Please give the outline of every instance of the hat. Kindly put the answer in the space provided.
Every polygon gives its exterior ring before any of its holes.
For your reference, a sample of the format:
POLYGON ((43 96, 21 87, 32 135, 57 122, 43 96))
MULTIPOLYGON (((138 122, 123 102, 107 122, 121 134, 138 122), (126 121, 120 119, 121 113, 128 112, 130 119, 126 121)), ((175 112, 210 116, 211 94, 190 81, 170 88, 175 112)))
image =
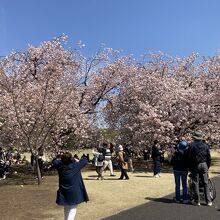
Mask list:
POLYGON ((121 145, 119 145, 118 148, 119 151, 123 151, 123 146, 121 145))
POLYGON ((186 150, 188 146, 188 143, 186 141, 182 141, 178 144, 178 148, 181 150, 186 150))
POLYGON ((196 132, 193 132, 193 136, 192 137, 196 140, 203 140, 203 136, 202 132, 198 131, 194 131, 196 132))

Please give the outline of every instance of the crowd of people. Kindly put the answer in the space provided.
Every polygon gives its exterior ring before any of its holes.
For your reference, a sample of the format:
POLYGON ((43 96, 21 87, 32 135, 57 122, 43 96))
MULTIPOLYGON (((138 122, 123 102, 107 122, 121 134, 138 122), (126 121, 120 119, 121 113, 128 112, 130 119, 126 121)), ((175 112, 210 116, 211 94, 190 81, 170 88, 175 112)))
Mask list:
POLYGON ((13 148, 9 148, 8 150, 4 150, 1 146, 0 149, 0 180, 2 179, 6 179, 7 174, 9 174, 9 169, 12 164, 20 164, 21 162, 21 155, 19 151, 17 149, 13 150, 13 148))
POLYGON ((107 144, 108 143, 104 143, 97 147, 98 148, 93 148, 92 152, 94 157, 93 160, 93 164, 95 165, 98 176, 97 179, 100 180, 98 179, 104 180, 103 173, 106 169, 108 167, 110 171, 110 176, 115 176, 113 170, 115 165, 116 166, 121 170, 121 175, 118 179, 129 179, 127 172, 127 171, 134 172, 133 161, 134 156, 134 152, 131 144, 126 144, 115 146, 111 143, 107 144))
MULTIPOLYGON (((114 172, 114 167, 117 166, 120 170, 120 175, 119 180, 129 180, 129 176, 128 172, 134 172, 133 159, 135 155, 132 144, 114 145, 111 143, 102 143, 97 147, 92 149, 93 158, 91 161, 88 155, 83 154, 80 159, 76 153, 73 157, 70 152, 66 151, 57 152, 56 156, 52 161, 53 168, 57 169, 59 176, 59 188, 57 194, 57 204, 64 206, 64 213, 65 219, 74 219, 76 213, 77 205, 82 202, 87 202, 89 199, 81 174, 81 169, 91 162, 94 164, 97 175, 97 180, 104 180, 104 173, 107 167, 110 171, 109 176, 116 176, 114 172)), ((178 203, 191 203, 198 206, 200 205, 200 193, 199 182, 202 181, 205 195, 205 199, 207 206, 212 206, 208 185, 208 171, 211 164, 211 157, 209 147, 205 141, 202 133, 197 131, 192 134, 193 141, 190 144, 183 140, 178 141, 173 151, 170 163, 172 164, 175 183, 175 196, 174 201, 178 203), (191 174, 193 189, 193 198, 189 198, 188 194, 187 181, 189 171, 191 174)), ((144 160, 149 161, 152 157, 153 167, 153 177, 157 178, 161 178, 161 164, 164 160, 164 156, 165 148, 160 145, 158 141, 154 141, 153 146, 143 150, 143 154, 144 160)), ((11 151, 6 152, 0 147, 0 163, 2 164, 0 168, 0 178, 5 179, 9 166, 13 163, 20 163, 21 157, 17 150, 13 152, 11 151)), ((43 154, 43 148, 38 148, 36 152, 32 152, 31 159, 31 165, 34 166, 34 163, 38 162, 42 178, 43 154)))
MULTIPOLYGON (((199 206, 200 204, 199 181, 202 180, 206 202, 207 206, 212 206, 212 203, 208 187, 208 170, 211 164, 211 157, 209 147, 204 140, 202 132, 194 132, 192 137, 193 139, 192 143, 187 143, 184 139, 178 142, 172 155, 171 164, 173 166, 173 170, 175 182, 175 196, 174 201, 178 203, 187 203, 191 202, 193 204, 199 206), (193 185, 193 197, 191 201, 189 199, 187 189, 187 180, 188 172, 191 172, 191 176, 193 185), (182 194, 181 191, 181 184, 182 186, 182 194)), ((53 160, 54 167, 58 170, 59 176, 59 187, 57 195, 57 205, 64 205, 64 213, 65 219, 75 219, 77 205, 82 202, 86 202, 89 200, 81 174, 81 169, 89 162, 88 157, 75 158, 68 152, 53 160)), ((121 172, 119 179, 129 180, 128 171, 134 171, 132 160, 133 157, 132 146, 126 144, 115 147, 111 144, 103 143, 100 147, 94 148, 92 152, 94 157, 93 162, 96 168, 97 178, 103 180, 103 171, 108 167, 110 171, 110 176, 115 176, 114 173, 112 159, 112 155, 114 152, 121 172)), ((144 150, 144 157, 147 161, 151 157, 153 161, 154 177, 156 178, 161 177, 161 162, 163 162, 164 149, 155 141, 151 152, 148 148, 144 150)))

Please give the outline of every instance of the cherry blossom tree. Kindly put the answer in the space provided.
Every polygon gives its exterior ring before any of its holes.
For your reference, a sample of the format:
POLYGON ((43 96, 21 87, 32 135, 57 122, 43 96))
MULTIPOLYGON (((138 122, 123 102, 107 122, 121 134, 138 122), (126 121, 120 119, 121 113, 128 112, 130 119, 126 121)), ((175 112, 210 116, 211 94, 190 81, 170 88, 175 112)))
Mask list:
POLYGON ((85 144, 88 139, 88 134, 95 130, 94 126, 91 126, 95 118, 94 113, 98 113, 100 103, 104 101, 108 101, 110 95, 114 90, 118 84, 114 77, 118 72, 119 66, 123 64, 123 59, 117 57, 118 52, 110 49, 101 48, 93 57, 86 58, 82 56, 79 50, 67 50, 65 45, 66 41, 66 36, 62 36, 51 41, 44 42, 39 46, 29 46, 25 52, 13 52, 7 57, 0 62, 1 74, 0 72, 1 112, 0 118, 1 124, 1 130, 4 135, 3 139, 6 140, 18 148, 25 149, 29 149, 32 153, 40 147, 53 149, 58 146, 62 146, 72 139, 72 143, 75 143, 74 147, 85 144))
POLYGON ((113 98, 112 105, 108 105, 105 110, 106 119, 110 125, 121 132, 120 137, 121 141, 131 141, 138 146, 151 145, 154 140, 158 140, 161 144, 171 144, 181 137, 189 135, 191 131, 199 129, 203 131, 212 141, 215 139, 219 140, 219 133, 216 128, 219 124, 219 103, 218 98, 219 88, 218 84, 219 80, 218 72, 214 73, 210 68, 216 68, 216 64, 210 61, 202 61, 202 63, 198 63, 197 58, 197 54, 193 54, 186 58, 173 58, 160 53, 158 54, 152 54, 151 60, 131 66, 133 69, 129 71, 129 66, 125 74, 128 78, 124 78, 124 83, 121 85, 119 94, 113 98), (216 88, 210 90, 211 84, 216 88))
POLYGON ((138 147, 150 145, 156 140, 163 144, 171 145, 182 137, 187 138, 192 130, 203 130, 210 142, 219 142, 220 106, 219 100, 220 90, 219 79, 220 57, 219 53, 212 57, 200 59, 196 53, 184 58, 174 58, 161 52, 142 56, 143 60, 139 62, 130 56, 122 56, 119 51, 102 47, 91 57, 84 56, 82 50, 85 45, 80 41, 77 49, 69 49, 67 37, 63 35, 50 41, 44 42, 38 46, 30 46, 23 52, 13 52, 7 57, 0 60, 0 119, 1 143, 10 144, 22 149, 29 149, 32 153, 40 147, 54 149, 58 146, 70 145, 74 148, 89 144, 98 143, 100 122, 104 120, 104 127, 117 134, 119 142, 132 142, 138 147))

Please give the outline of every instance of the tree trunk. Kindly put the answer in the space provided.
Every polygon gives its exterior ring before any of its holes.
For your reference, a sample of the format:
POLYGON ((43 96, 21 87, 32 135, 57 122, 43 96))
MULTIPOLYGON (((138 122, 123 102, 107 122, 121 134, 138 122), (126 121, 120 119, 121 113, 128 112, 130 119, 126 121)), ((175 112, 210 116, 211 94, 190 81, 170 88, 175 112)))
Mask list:
POLYGON ((38 185, 41 185, 41 179, 42 181, 41 174, 38 160, 38 157, 36 157, 36 168, 38 181, 38 185))

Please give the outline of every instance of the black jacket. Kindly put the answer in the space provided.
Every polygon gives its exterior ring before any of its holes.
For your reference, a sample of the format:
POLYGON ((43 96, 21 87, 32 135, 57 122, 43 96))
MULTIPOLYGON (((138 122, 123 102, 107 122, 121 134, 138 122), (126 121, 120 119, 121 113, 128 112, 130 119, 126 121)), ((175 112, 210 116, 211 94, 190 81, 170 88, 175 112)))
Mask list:
POLYGON ((161 151, 157 148, 159 147, 153 146, 152 149, 152 158, 153 160, 157 160, 160 161, 161 153, 161 151))
POLYGON ((125 154, 129 157, 132 157, 133 153, 132 148, 131 146, 126 146, 124 150, 125 154))
POLYGON ((206 143, 201 140, 197 140, 190 144, 189 149, 188 159, 189 163, 189 167, 192 168, 196 168, 200 162, 201 163, 206 162, 208 167, 210 167, 211 163, 211 157, 209 147, 206 143))
POLYGON ((187 152, 187 150, 183 150, 177 149, 174 153, 174 154, 171 160, 171 165, 173 166, 173 170, 180 171, 187 171, 188 169, 187 152))

